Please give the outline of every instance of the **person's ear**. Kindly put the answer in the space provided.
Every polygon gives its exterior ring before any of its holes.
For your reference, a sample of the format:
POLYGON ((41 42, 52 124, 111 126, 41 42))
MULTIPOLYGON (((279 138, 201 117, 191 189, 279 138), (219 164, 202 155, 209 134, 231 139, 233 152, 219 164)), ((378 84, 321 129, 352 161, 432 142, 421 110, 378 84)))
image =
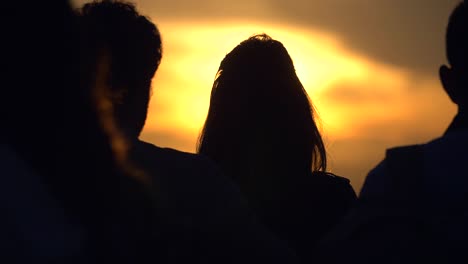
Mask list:
POLYGON ((439 76, 443 87, 446 92, 452 101, 456 104, 458 104, 457 87, 457 82, 455 74, 452 68, 450 68, 446 65, 442 65, 439 70, 439 76))

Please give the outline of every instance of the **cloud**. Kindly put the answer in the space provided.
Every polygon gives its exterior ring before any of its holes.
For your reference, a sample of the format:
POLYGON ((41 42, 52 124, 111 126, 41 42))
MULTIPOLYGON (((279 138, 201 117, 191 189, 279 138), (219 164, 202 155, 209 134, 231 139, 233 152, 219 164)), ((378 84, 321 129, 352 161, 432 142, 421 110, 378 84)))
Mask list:
MULTIPOLYGON (((137 7, 142 13, 148 15, 158 24, 168 20, 184 21, 206 21, 215 24, 221 21, 229 21, 246 20, 255 23, 261 22, 282 24, 288 26, 296 26, 322 30, 338 35, 350 49, 373 58, 384 63, 406 68, 422 74, 436 74, 438 66, 445 62, 444 42, 445 30, 449 15, 459 0, 338 0, 293 0, 289 1, 279 0, 239 0, 235 1, 199 0, 177 0, 165 1, 137 0, 137 7)), ((87 1, 77 0, 77 6, 87 1)))
POLYGON ((303 25, 315 27, 338 34, 350 48, 374 58, 379 61, 427 74, 436 74, 437 66, 445 61, 444 52, 444 46, 445 28, 451 11, 459 0, 377 0, 338 0, 316 1, 305 0, 287 1, 276 0, 271 2, 275 4, 276 14, 279 20, 290 21, 303 25))
POLYGON ((392 99, 392 95, 385 91, 379 90, 377 86, 373 89, 364 89, 360 86, 343 83, 335 86, 335 87, 326 90, 322 95, 324 97, 333 102, 338 104, 355 105, 359 105, 371 103, 383 104, 387 103, 392 99))

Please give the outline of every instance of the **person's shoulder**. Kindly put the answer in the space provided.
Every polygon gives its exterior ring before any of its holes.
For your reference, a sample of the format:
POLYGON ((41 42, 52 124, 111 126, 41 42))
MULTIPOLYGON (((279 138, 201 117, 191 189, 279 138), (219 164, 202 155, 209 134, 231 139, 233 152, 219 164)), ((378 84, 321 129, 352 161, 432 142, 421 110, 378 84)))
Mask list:
POLYGON ((448 133, 442 136, 443 137, 436 138, 427 143, 423 145, 425 152, 452 152, 458 149, 465 149, 468 145, 468 130, 464 129, 466 130, 461 130, 448 133))
POLYGON ((154 161, 156 159, 161 161, 165 163, 169 162, 179 162, 201 164, 212 164, 211 160, 204 156, 197 154, 182 151, 170 148, 163 148, 144 141, 139 141, 134 144, 134 152, 139 156, 143 156, 154 161))
POLYGON ((329 172, 328 172, 317 171, 312 173, 312 175, 311 179, 315 180, 315 182, 317 182, 325 184, 337 185, 346 186, 350 186, 350 180, 347 178, 340 176, 334 174, 329 172))
POLYGON ((324 192, 333 196, 339 194, 344 196, 342 197, 347 197, 350 199, 356 199, 356 194, 353 188, 350 183, 349 179, 345 177, 339 176, 329 172, 313 172, 311 179, 316 187, 324 192))
POLYGON ((360 191, 359 196, 361 199, 367 197, 380 196, 385 194, 388 187, 389 181, 387 174, 387 169, 386 160, 384 159, 368 173, 366 178, 360 191))
POLYGON ((142 141, 140 141, 136 143, 135 142, 132 153, 132 160, 152 175, 160 175, 160 178, 169 178, 167 177, 162 177, 162 175, 170 176, 171 180, 182 179, 191 181, 196 179, 201 182, 210 179, 217 182, 217 178, 220 173, 220 170, 212 160, 202 155, 180 151, 170 148, 164 148, 142 141))
POLYGON ((377 197, 381 198, 387 196, 391 192, 394 185, 394 181, 391 171, 406 171, 413 166, 417 166, 418 162, 422 161, 426 144, 416 144, 414 145, 395 146, 386 150, 384 159, 377 164, 367 175, 360 193, 359 197, 366 199, 372 197, 377 197))
POLYGON ((230 214, 230 209, 233 212, 246 211, 244 201, 238 188, 231 179, 224 175, 219 168, 212 160, 207 157, 202 155, 184 152, 169 148, 163 148, 141 141, 134 146, 139 152, 137 161, 157 184, 159 193, 166 196, 169 206, 173 206, 178 213, 185 214, 190 214, 191 211, 198 210, 199 215, 187 215, 187 217, 197 220, 199 224, 204 225, 223 214, 225 215, 230 214), (213 218, 207 219, 206 215, 211 215, 213 218), (184 208, 192 208, 188 211, 184 211, 184 208))
POLYGON ((3 249, 12 250, 6 254, 20 252, 27 255, 23 256, 17 255, 16 257, 46 260, 68 256, 75 256, 83 253, 85 228, 66 217, 58 199, 49 190, 47 185, 41 175, 36 172, 12 147, 0 142, 0 172, 2 176, 0 186, 0 207, 7 213, 0 221, 0 244, 3 249), (16 241, 28 241, 28 244, 13 243, 11 237, 16 241))

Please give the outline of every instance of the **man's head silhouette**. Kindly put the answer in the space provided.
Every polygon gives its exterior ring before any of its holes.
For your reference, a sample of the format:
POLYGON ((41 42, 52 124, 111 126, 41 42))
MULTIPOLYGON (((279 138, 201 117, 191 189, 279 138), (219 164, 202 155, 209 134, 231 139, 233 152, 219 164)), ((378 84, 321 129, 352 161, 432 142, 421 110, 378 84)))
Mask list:
POLYGON ((440 77, 445 90, 453 102, 458 105, 460 111, 465 111, 468 106, 468 43, 467 39, 468 35, 468 2, 465 0, 456 7, 450 17, 447 29, 446 38, 446 52, 449 64, 449 66, 443 65, 440 69, 440 77))
POLYGON ((151 81, 159 65, 162 55, 161 37, 157 27, 148 19, 137 12, 133 4, 121 1, 103 0, 85 4, 80 11, 81 25, 88 41, 88 51, 96 54, 105 51, 110 61, 110 73, 108 77, 109 95, 114 105, 115 116, 119 126, 125 134, 131 138, 138 137, 145 123, 151 90, 151 81))

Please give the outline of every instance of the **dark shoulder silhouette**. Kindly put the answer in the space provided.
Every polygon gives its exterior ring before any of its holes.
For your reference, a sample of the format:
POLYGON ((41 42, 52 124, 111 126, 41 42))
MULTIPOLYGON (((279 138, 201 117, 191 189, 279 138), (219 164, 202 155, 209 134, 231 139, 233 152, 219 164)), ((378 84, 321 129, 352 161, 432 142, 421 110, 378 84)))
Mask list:
POLYGON ((468 187, 468 168, 466 164, 468 160, 468 70, 467 43, 468 23, 468 8, 467 1, 463 1, 453 10, 448 23, 446 38, 446 49, 448 64, 441 66, 439 72, 442 85, 449 97, 458 107, 457 115, 442 136, 424 144, 394 147, 387 150, 385 158, 377 167, 369 172, 357 203, 346 219, 323 244, 320 248, 324 259, 331 263, 340 263, 344 261, 367 263, 427 263, 431 262, 460 263, 468 261, 466 250, 468 246, 468 205, 467 201, 468 187), (332 255, 338 251, 343 253, 339 255, 332 255))
POLYGON ((314 118, 315 113, 305 90, 296 74, 292 60, 282 44, 266 35, 256 35, 244 41, 228 54, 222 61, 212 89, 209 112, 199 141, 198 152, 211 158, 219 165, 221 169, 237 183, 251 206, 265 225, 295 248, 302 257, 307 258, 311 247, 343 216, 356 197, 349 183, 326 173, 326 155, 325 148, 314 118))

